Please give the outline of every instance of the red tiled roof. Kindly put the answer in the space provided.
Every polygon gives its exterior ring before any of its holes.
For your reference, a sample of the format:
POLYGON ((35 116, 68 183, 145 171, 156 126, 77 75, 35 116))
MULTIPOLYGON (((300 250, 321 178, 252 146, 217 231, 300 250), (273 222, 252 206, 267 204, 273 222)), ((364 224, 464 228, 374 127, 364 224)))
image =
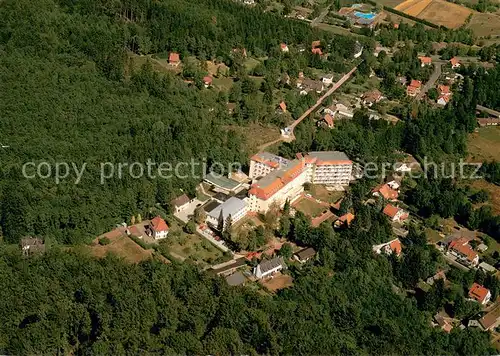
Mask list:
POLYGON ((461 63, 459 61, 456 57, 454 57, 450 59, 450 63, 453 67, 454 66, 461 63))
POLYGON ((312 48, 311 52, 313 53, 311 54, 316 54, 321 55, 323 54, 321 48, 312 48))
POLYGON ((416 80, 415 79, 411 80, 409 87, 410 86, 416 88, 421 88, 422 82, 420 80, 416 80))
POLYGON ((398 256, 401 254, 402 250, 402 245, 400 240, 398 239, 394 239, 389 245, 389 246, 393 252, 394 253, 398 256))
POLYGON ((438 88, 438 92, 441 94, 439 95, 444 95, 451 94, 450 87, 446 85, 439 85, 438 88))
POLYGON ((396 216, 400 209, 397 207, 391 204, 387 204, 383 210, 383 213, 391 218, 393 218, 396 216))
POLYGON ((441 99, 445 101, 445 103, 448 103, 450 99, 450 96, 448 95, 442 95, 438 98, 438 102, 441 99))
POLYGON ((473 284, 469 291, 469 297, 478 301, 482 304, 485 299, 489 291, 488 289, 482 286, 477 283, 473 283, 473 284))
POLYGON ((155 231, 157 232, 162 231, 168 231, 169 229, 169 228, 164 219, 163 219, 159 216, 157 216, 151 220, 151 228, 155 231))
POLYGON ((395 23, 393 26, 394 29, 399 29, 399 23, 395 23))
POLYGON ((322 118, 325 120, 329 127, 333 127, 334 125, 334 119, 332 115, 328 114, 327 114, 322 118))
POLYGON ((284 50, 288 48, 287 44, 283 43, 281 43, 280 46, 282 50, 284 50))
POLYGON ((390 188, 388 184, 383 184, 383 185, 376 187, 373 191, 374 193, 378 193, 383 196, 384 199, 389 200, 393 200, 397 199, 399 195, 397 191, 391 188, 390 188))
POLYGON ((354 219, 355 219, 355 215, 351 213, 348 213, 344 215, 338 218, 340 219, 337 219, 343 223, 345 223, 349 226, 354 219))
POLYGON ((174 52, 171 52, 169 55, 169 63, 178 63, 180 61, 180 57, 178 53, 174 52))
POLYGON ((208 75, 204 77, 203 80, 205 84, 211 84, 213 80, 211 76, 208 75))
POLYGON ((251 160, 261 163, 262 163, 272 168, 277 168, 280 166, 279 162, 266 159, 259 154, 255 154, 255 155, 251 157, 251 160))
POLYGON ((432 62, 432 61, 431 57, 421 56, 422 57, 418 57, 422 64, 431 64, 432 62))
POLYGON ((249 191, 249 194, 257 196, 259 199, 266 200, 273 196, 273 195, 303 172, 305 168, 304 160, 301 160, 277 177, 270 183, 264 187, 260 187, 258 183, 253 185, 249 191))
POLYGON ((449 244, 449 248, 465 256, 471 262, 477 258, 477 253, 472 249, 468 243, 469 240, 466 238, 459 238, 455 240, 454 240, 449 244))
POLYGON ((287 111, 287 107, 285 102, 283 101, 281 101, 279 105, 279 106, 283 112, 286 112, 287 111))
POLYGON ((321 43, 318 39, 318 41, 313 41, 311 45, 312 48, 315 48, 321 45, 321 43))

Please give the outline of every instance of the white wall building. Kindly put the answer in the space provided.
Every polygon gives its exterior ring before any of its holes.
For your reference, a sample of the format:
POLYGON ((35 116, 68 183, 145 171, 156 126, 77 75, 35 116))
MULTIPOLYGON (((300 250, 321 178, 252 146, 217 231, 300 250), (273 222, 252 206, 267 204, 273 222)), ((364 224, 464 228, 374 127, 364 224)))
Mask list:
POLYGON ((264 278, 269 276, 285 268, 286 268, 285 262, 284 261, 282 257, 276 257, 270 260, 264 261, 257 265, 254 269, 254 275, 258 278, 264 278))
POLYGON ((249 192, 249 211, 261 212, 265 213, 274 204, 282 207, 287 200, 292 201, 297 198, 304 190, 303 184, 307 182, 308 171, 303 160, 296 159, 290 162, 285 166, 268 174, 257 182, 253 184, 249 192))
POLYGON ((310 152, 305 158, 306 164, 308 171, 308 182, 313 184, 336 185, 347 186, 349 184, 352 173, 353 164, 352 162, 345 153, 336 151, 326 151, 324 152, 310 152))
POLYGON ((169 230, 169 228, 164 219, 162 219, 159 215, 151 220, 150 225, 151 232, 154 239, 162 239, 167 237, 169 230))
POLYGON ((218 228, 220 223, 221 223, 224 229, 228 218, 230 215, 232 224, 236 223, 244 217, 245 217, 248 211, 248 207, 247 203, 243 200, 239 199, 235 197, 231 197, 226 201, 207 213, 206 220, 207 224, 214 228, 218 228))
POLYGON ((271 172, 279 168, 288 164, 290 161, 281 157, 268 152, 261 152, 251 157, 250 162, 249 178, 253 179, 266 176, 271 172))

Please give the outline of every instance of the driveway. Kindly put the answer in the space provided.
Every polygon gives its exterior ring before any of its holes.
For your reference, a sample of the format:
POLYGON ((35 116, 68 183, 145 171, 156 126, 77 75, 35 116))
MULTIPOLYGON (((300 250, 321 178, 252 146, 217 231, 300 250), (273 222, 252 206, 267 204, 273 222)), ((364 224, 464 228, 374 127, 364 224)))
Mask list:
POLYGON ((442 63, 435 63, 434 67, 434 71, 431 76, 427 82, 422 88, 420 92, 416 97, 417 100, 421 100, 430 88, 434 87, 436 82, 439 78, 442 72, 442 63))
POLYGON ((194 214, 194 209, 195 211, 196 207, 201 206, 205 203, 204 202, 199 200, 196 197, 185 209, 173 215, 185 223, 187 223, 192 215, 194 214))

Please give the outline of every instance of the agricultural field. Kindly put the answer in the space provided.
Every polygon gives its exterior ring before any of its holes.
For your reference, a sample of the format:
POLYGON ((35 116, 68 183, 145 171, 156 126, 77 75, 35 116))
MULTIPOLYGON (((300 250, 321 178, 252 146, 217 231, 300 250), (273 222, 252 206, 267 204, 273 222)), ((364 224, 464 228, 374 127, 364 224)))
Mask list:
POLYGON ((463 25, 468 17, 473 11, 465 7, 442 0, 406 0, 395 7, 396 10, 401 11, 409 15, 428 21, 437 25, 441 25, 450 28, 457 28, 463 25))
POLYGON ((478 129, 478 132, 472 133, 469 137, 468 144, 469 152, 469 156, 468 160, 472 162, 479 162, 487 160, 493 160, 500 161, 500 127, 484 127, 478 129))
POLYGON ((474 12, 470 22, 467 27, 471 29, 475 34, 476 36, 480 37, 500 35, 500 17, 498 14, 474 12))

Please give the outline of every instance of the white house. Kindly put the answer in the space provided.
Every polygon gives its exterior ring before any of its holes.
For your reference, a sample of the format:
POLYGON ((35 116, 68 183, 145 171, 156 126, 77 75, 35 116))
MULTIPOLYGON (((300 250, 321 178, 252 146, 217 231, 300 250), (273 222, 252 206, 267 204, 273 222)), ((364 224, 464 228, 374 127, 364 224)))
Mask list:
POLYGON ((257 265, 254 269, 254 275, 258 278, 264 278, 270 276, 275 273, 285 268, 286 268, 285 262, 284 261, 282 257, 276 257, 270 260, 264 261, 257 265))
POLYGON ((334 78, 332 74, 329 74, 322 77, 322 81, 325 86, 329 86, 333 84, 333 78, 334 78))
POLYGON ((171 204, 175 212, 175 213, 179 213, 181 211, 185 210, 189 205, 192 201, 186 194, 184 194, 180 196, 171 201, 171 204))
POLYGON ((221 224, 224 229, 229 217, 231 217, 231 221, 233 224, 237 222, 243 218, 248 213, 247 207, 247 203, 244 201, 235 197, 231 197, 223 203, 219 205, 214 209, 208 212, 206 218, 206 223, 215 228, 219 228, 221 224))
POLYGON ((163 219, 159 216, 157 216, 151 220, 150 225, 151 230, 153 238, 156 239, 162 239, 167 237, 169 230, 169 228, 164 219, 163 219))

